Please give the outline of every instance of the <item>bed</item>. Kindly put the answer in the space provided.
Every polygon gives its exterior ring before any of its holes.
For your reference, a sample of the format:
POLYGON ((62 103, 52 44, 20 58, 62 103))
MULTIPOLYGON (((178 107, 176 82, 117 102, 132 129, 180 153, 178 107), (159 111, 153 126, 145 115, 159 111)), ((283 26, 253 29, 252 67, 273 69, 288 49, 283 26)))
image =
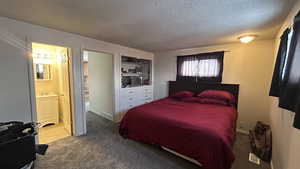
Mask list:
POLYGON ((123 137, 150 144, 159 145, 165 149, 181 156, 186 157, 195 161, 205 169, 230 169, 235 157, 232 150, 235 136, 235 131, 237 116, 237 105, 239 85, 233 84, 214 84, 192 83, 186 83, 171 81, 169 83, 169 96, 181 91, 201 92, 210 89, 224 90, 230 92, 235 97, 236 101, 234 105, 229 106, 210 104, 202 104, 191 102, 187 102, 168 97, 143 105, 133 108, 126 113, 121 122, 119 132, 123 137))

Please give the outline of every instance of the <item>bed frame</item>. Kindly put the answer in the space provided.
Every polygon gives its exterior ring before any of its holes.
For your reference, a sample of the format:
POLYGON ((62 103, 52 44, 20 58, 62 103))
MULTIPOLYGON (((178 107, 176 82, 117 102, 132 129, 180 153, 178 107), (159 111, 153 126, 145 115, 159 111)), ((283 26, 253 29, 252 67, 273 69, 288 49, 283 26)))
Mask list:
POLYGON ((197 93, 199 93, 203 91, 208 89, 219 90, 224 90, 229 92, 232 93, 236 100, 236 103, 235 107, 238 108, 239 89, 239 84, 229 84, 213 83, 209 83, 197 82, 199 83, 193 82, 187 82, 173 81, 169 81, 169 96, 181 91, 189 91, 197 93))

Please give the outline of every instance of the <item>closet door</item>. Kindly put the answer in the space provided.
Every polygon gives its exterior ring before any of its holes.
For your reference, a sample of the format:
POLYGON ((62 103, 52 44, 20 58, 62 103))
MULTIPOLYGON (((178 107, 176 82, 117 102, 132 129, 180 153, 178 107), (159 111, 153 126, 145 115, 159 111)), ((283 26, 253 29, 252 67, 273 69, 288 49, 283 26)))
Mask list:
POLYGON ((30 93, 28 71, 28 58, 27 53, 24 46, 22 47, 19 42, 10 42, 2 38, 0 41, 0 80, 1 78, 0 87, 0 122, 9 121, 22 121, 27 122, 32 121, 31 107, 30 98, 30 93))

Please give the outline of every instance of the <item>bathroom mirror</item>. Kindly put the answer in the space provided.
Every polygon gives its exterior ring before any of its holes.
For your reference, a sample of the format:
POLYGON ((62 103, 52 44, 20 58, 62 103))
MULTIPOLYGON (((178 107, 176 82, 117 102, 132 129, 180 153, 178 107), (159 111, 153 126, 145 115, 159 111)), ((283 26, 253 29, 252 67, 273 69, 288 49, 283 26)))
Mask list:
POLYGON ((34 69, 35 73, 35 79, 40 80, 51 80, 51 65, 49 64, 35 64, 34 67, 35 71, 34 69))

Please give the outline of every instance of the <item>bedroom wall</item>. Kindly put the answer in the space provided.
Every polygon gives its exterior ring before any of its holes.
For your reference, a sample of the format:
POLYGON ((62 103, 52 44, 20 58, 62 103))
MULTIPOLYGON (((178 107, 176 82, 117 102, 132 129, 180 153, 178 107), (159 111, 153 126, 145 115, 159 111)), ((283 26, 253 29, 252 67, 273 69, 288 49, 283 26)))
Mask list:
POLYGON ((91 111, 110 120, 113 120, 113 92, 113 56, 110 54, 94 52, 87 51, 83 52, 88 55, 88 79, 89 97, 90 103, 89 107, 90 111, 91 111))
MULTIPOLYGON (((0 70, 0 76, 1 80, 0 87, 0 121, 17 120, 30 121, 34 119, 31 112, 36 110, 31 110, 30 96, 31 96, 29 84, 29 74, 28 59, 31 49, 27 50, 25 40, 41 43, 67 47, 71 49, 73 71, 72 74, 73 79, 74 104, 75 117, 73 121, 75 122, 75 131, 76 135, 81 135, 86 133, 86 123, 82 95, 82 89, 81 58, 82 50, 86 49, 111 53, 114 55, 115 73, 115 95, 117 98, 119 93, 117 90, 120 83, 118 67, 120 63, 119 59, 121 54, 131 56, 136 56, 153 57, 152 53, 147 52, 114 44, 85 37, 40 26, 18 21, 4 17, 0 17, 0 70)), ((116 106, 119 104, 117 99, 116 106)))
POLYGON ((270 104, 268 94, 268 89, 270 85, 271 76, 273 69, 274 40, 263 40, 259 41, 254 41, 248 44, 237 43, 220 45, 188 49, 179 50, 160 53, 155 53, 155 78, 154 89, 155 99, 166 97, 168 92, 167 83, 170 80, 176 80, 176 56, 180 55, 184 55, 224 50, 225 51, 224 62, 223 83, 229 83, 240 84, 239 105, 238 109, 239 111, 238 127, 243 130, 246 131, 254 126, 257 120, 260 120, 269 123, 269 117, 268 113, 270 108, 270 104))
POLYGON ((0 85, 0 122, 4 121, 17 120, 21 120, 27 122, 31 121, 31 111, 29 93, 29 87, 27 73, 27 64, 25 55, 23 50, 10 45, 0 40, 0 52, 1 50, 0 59, 0 76, 1 80, 0 85))
MULTIPOLYGON (((272 163, 274 169, 299 169, 300 145, 300 130, 296 129, 292 126, 294 117, 294 113, 280 108, 278 106, 278 99, 274 97, 270 97, 271 107, 270 116, 270 120, 272 129, 273 141, 273 146, 272 163)), ((293 19, 296 14, 300 9, 300 0, 294 6, 290 13, 286 19, 277 35, 275 48, 274 53, 274 67, 280 41, 280 37, 285 29, 291 25, 293 21, 293 19)))

